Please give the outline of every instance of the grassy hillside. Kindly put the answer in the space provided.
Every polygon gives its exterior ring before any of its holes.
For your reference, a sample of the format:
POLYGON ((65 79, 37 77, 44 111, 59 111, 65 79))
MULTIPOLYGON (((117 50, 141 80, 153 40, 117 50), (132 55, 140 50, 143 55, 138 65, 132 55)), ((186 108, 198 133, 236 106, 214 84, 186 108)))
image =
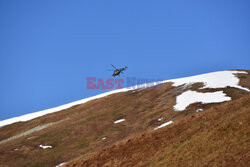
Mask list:
MULTIPOLYGON (((149 88, 141 90, 133 90, 121 93, 114 94, 79 105, 77 105, 65 110, 47 115, 25 122, 20 122, 5 126, 0 128, 0 165, 5 166, 18 167, 25 166, 54 166, 64 162, 68 162, 73 159, 86 158, 103 150, 113 148, 117 144, 128 140, 132 141, 143 133, 155 133, 161 132, 161 128, 155 132, 152 130, 165 122, 172 121, 175 123, 169 127, 178 125, 179 121, 184 122, 189 118, 193 119, 201 114, 195 110, 202 108, 206 112, 211 108, 219 106, 225 103, 212 103, 206 104, 198 103, 194 103, 188 106, 184 111, 178 112, 174 111, 173 107, 176 103, 176 97, 185 91, 190 90, 201 92, 207 92, 222 91, 232 98, 232 104, 236 100, 249 95, 249 92, 239 89, 230 87, 214 89, 209 88, 203 89, 199 89, 204 85, 201 83, 197 83, 187 86, 182 85, 177 87, 172 86, 172 83, 168 82, 163 84, 162 89, 157 89, 149 88), (52 149, 43 149, 39 147, 40 144, 52 146, 52 149), (126 121, 114 125, 114 121, 122 118, 126 121), (159 122, 158 118, 162 118, 159 122)), ((186 132, 182 129, 172 130, 171 136, 161 142, 172 141, 173 145, 169 146, 178 149, 185 146, 180 145, 180 139, 183 139, 182 133, 187 132, 193 133, 189 127, 194 123, 186 125, 186 132)), ((165 163, 165 149, 160 151, 157 142, 144 148, 149 150, 154 149, 156 154, 163 158, 159 160, 152 157, 150 162, 157 164, 162 162, 165 163)), ((237 74, 240 81, 240 85, 250 89, 250 74, 237 74)), ((202 130, 201 125, 208 127, 200 123, 194 127, 202 130)), ((125 152, 120 153, 126 156, 131 154, 125 152)))
POLYGON ((196 115, 184 118, 166 127, 154 132, 146 133, 140 135, 129 139, 113 146, 105 149, 93 155, 86 156, 79 160, 70 163, 65 166, 250 166, 250 154, 249 150, 250 140, 250 131, 249 127, 250 119, 250 96, 246 96, 238 100, 225 103, 219 106, 214 107, 196 115))

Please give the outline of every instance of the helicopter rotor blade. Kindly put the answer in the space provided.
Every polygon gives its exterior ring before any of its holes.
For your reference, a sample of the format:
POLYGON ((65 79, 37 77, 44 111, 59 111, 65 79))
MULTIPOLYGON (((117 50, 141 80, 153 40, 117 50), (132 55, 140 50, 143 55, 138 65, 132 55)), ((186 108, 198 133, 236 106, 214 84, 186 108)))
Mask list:
POLYGON ((117 68, 111 64, 111 66, 115 68, 116 70, 117 68))

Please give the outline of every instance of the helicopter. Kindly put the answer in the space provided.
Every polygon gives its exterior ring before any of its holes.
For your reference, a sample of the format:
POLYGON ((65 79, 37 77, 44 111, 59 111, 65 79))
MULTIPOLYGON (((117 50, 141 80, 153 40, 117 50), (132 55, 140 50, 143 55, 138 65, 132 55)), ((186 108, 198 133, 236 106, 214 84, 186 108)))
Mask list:
POLYGON ((114 77, 118 75, 119 77, 121 72, 122 74, 123 72, 123 71, 127 69, 126 65, 124 68, 120 68, 118 69, 113 65, 111 63, 111 66, 115 69, 112 75, 114 77))

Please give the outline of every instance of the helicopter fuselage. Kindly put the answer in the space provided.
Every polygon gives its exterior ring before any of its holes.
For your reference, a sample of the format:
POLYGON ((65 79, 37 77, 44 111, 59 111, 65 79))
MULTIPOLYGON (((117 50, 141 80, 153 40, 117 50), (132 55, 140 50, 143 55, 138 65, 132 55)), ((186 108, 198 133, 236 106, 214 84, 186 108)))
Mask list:
POLYGON ((113 74, 114 78, 115 76, 120 74, 122 70, 115 70, 113 74))
POLYGON ((112 76, 114 76, 114 77, 118 75, 128 67, 124 67, 126 68, 117 69, 115 70, 112 76))

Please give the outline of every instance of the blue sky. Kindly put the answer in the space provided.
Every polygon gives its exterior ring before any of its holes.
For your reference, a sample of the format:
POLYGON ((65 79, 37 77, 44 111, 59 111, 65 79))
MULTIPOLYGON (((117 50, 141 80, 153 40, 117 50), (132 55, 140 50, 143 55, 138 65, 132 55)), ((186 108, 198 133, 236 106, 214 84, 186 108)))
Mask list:
POLYGON ((155 79, 159 78, 166 79, 176 78, 215 71, 233 69, 249 69, 250 55, 250 0, 211 0, 207 1, 195 0, 128 0, 124 1, 114 0, 73 0, 0 0, 0 7, 0 101, 0 121, 9 118, 53 107, 98 94, 108 90, 86 90, 86 77, 109 78, 112 74, 106 69, 111 69, 111 63, 119 67, 128 66, 126 73, 121 78, 131 77, 155 79))

